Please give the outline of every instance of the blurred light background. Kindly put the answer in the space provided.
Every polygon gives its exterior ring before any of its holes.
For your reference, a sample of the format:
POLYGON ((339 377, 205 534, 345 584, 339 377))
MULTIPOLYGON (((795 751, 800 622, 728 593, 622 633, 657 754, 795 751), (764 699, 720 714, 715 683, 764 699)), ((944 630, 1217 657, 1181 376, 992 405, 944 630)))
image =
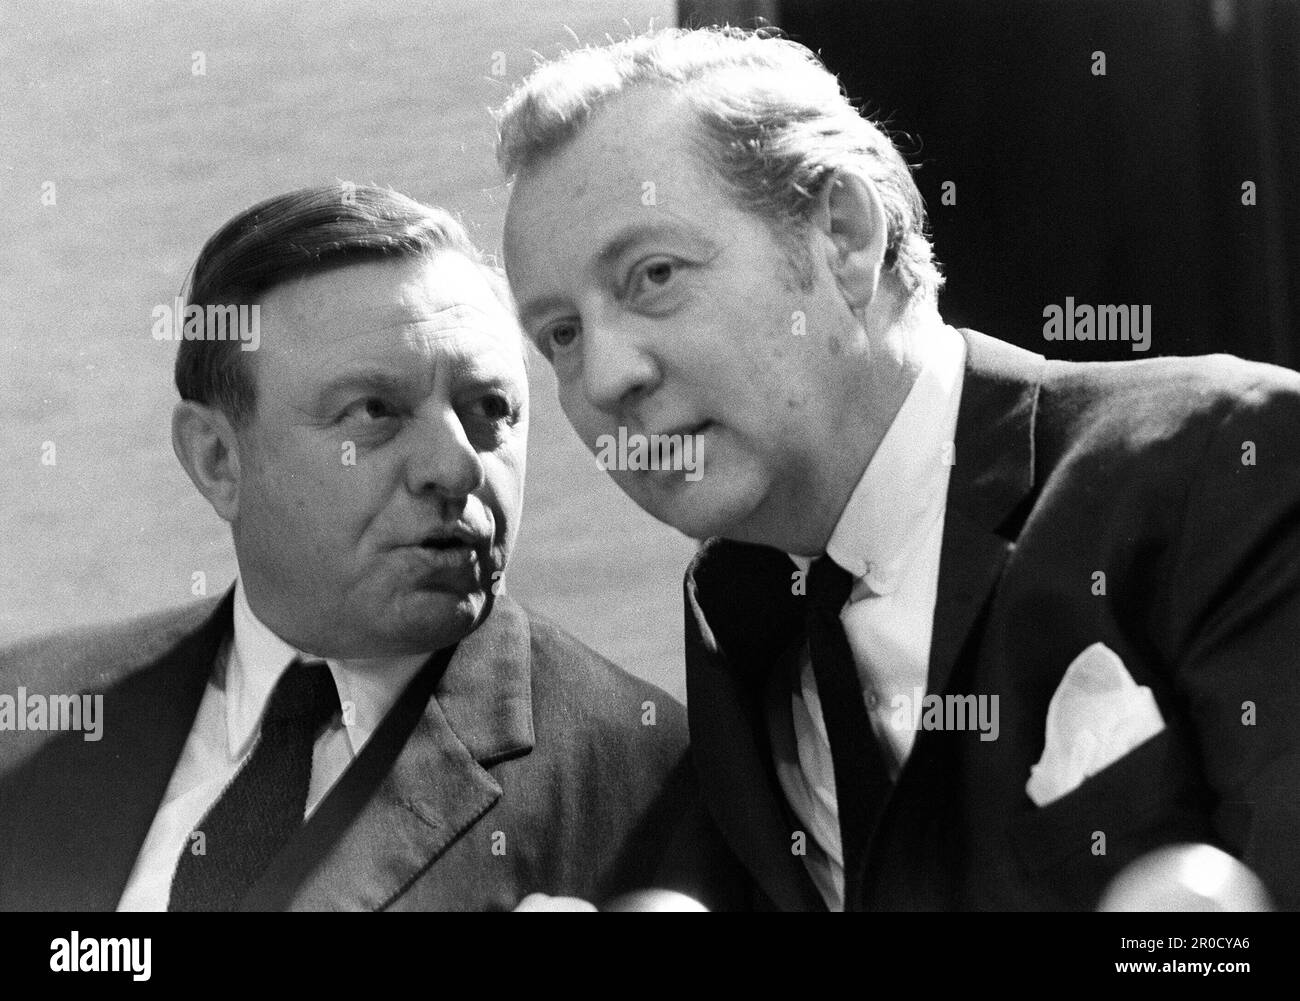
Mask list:
MULTIPOLYGON (((203 241, 232 214, 273 193, 337 179, 382 184, 459 212, 481 247, 499 250, 505 193, 494 159, 490 111, 533 64, 532 51, 553 55, 575 35, 585 42, 676 22, 672 0, 426 0, 422 2, 53 2, 0 4, 0 188, 5 204, 0 256, 0 642, 57 628, 114 619, 191 600, 191 574, 204 571, 209 595, 221 593, 236 571, 228 531, 196 492, 172 455, 169 427, 175 345, 150 339, 151 307, 172 301, 203 241), (55 443, 57 465, 41 465, 42 445, 55 443), (41 205, 42 184, 54 181, 56 205, 41 205), (204 53, 206 74, 191 74, 195 52, 204 53)), ((533 364, 531 441, 523 533, 508 576, 512 593, 630 670, 683 696, 681 578, 694 544, 640 512, 607 478, 561 416, 547 365, 533 364)))

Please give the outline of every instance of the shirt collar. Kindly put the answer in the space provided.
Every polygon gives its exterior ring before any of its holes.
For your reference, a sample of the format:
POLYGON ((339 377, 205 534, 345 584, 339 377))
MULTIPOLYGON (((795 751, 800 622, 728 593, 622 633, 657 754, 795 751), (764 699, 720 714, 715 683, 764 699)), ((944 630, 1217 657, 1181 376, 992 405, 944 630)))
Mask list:
MULTIPOLYGON (((858 579, 853 596, 889 594, 896 590, 910 561, 944 507, 949 471, 954 459, 953 446, 966 350, 964 338, 953 327, 937 322, 915 330, 914 345, 921 367, 916 380, 854 490, 827 543, 827 555, 858 579)), ((810 558, 791 555, 796 564, 806 570, 811 563, 810 558)))
POLYGON ((342 708, 342 720, 354 755, 360 751, 416 672, 429 658, 427 653, 394 657, 343 659, 322 658, 297 649, 278 636, 256 616, 248 602, 241 578, 236 581, 233 610, 234 639, 224 678, 228 747, 231 759, 243 756, 255 734, 272 692, 284 671, 297 658, 326 661, 335 682, 342 708))

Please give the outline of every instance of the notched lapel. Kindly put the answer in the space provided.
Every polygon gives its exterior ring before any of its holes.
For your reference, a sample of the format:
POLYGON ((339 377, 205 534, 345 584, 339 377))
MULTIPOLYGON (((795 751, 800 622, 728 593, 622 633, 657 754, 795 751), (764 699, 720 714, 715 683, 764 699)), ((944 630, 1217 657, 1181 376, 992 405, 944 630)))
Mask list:
POLYGON ((1015 544, 991 530, 979 527, 960 508, 946 512, 940 571, 928 669, 927 693, 945 693, 962 649, 979 615, 998 580, 1015 544))
POLYGON ((298 910, 374 910, 388 906, 499 800, 503 790, 487 769, 494 763, 531 752, 533 745, 529 624, 523 609, 501 594, 484 623, 452 650, 435 655, 408 687, 377 732, 301 832, 244 903, 243 910, 293 909, 298 910))
POLYGON ((962 330, 968 349, 957 427, 953 465, 949 483, 928 674, 927 692, 944 694, 964 644, 1014 548, 1018 527, 1009 521, 1034 487, 1034 434, 1038 398, 1045 358, 972 331, 962 330))

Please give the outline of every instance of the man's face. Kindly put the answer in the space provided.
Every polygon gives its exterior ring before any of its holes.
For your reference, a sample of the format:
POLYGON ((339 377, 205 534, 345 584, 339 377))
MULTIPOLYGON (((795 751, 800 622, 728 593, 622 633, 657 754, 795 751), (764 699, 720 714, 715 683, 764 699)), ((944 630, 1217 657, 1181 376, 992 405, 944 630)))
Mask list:
POLYGON ((256 381, 257 411, 238 432, 239 492, 233 527, 241 572, 254 611, 280 636, 311 653, 345 658, 428 651, 454 642, 471 629, 487 606, 519 528, 526 458, 527 384, 518 328, 478 267, 461 254, 446 252, 431 261, 410 259, 352 264, 282 284, 261 297, 261 348, 245 357, 256 381))
POLYGON ((648 513, 697 539, 717 534, 760 543, 779 539, 825 486, 828 442, 843 434, 862 389, 844 355, 862 350, 860 328, 837 287, 820 244, 814 244, 805 289, 788 250, 764 221, 734 206, 712 168, 697 158, 693 113, 664 91, 648 90, 622 95, 600 111, 575 139, 516 179, 504 228, 507 269, 526 331, 555 367, 562 409, 588 448, 596 451, 603 435, 696 434, 702 447, 703 476, 688 479, 680 470, 622 470, 611 472, 621 488, 648 513))

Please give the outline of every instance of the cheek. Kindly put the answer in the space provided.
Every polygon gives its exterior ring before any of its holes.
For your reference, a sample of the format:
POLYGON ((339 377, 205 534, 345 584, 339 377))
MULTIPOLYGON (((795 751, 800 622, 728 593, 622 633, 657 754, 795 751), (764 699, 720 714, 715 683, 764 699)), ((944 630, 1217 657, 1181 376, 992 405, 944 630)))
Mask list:
POLYGON ((346 450, 342 441, 322 439, 304 442, 288 436, 278 445, 262 450, 252 478, 249 502, 251 514, 272 525, 286 540, 293 538, 321 553, 334 551, 355 541, 383 508, 392 492, 395 473, 392 459, 381 453, 369 452, 359 446, 346 450))
POLYGON ((526 462, 526 446, 522 440, 518 444, 483 457, 484 485, 478 493, 479 498, 492 510, 497 522, 498 532, 502 527, 501 522, 504 517, 506 533, 511 539, 517 532, 522 509, 526 462))

